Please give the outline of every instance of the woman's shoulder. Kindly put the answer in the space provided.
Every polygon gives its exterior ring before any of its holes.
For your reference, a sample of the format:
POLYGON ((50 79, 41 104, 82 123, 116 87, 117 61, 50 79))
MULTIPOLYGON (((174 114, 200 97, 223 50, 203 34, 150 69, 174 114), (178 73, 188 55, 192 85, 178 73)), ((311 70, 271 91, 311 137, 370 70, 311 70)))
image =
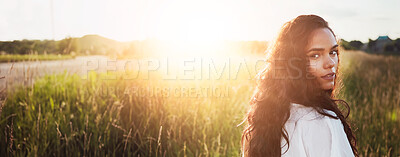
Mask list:
MULTIPOLYGON (((288 134, 289 139, 290 143, 289 149, 285 140, 281 140, 282 152, 288 151, 282 156, 352 156, 352 153, 350 145, 345 143, 348 143, 346 135, 344 131, 343 126, 340 120, 323 115, 316 111, 314 108, 305 106, 300 104, 291 103, 291 113, 289 118, 285 125, 285 128, 288 134)), ((335 117, 337 116, 334 112, 327 110, 322 111, 335 117)))
MULTIPOLYGON (((320 114, 317 110, 311 107, 305 106, 304 105, 295 103, 291 103, 290 110, 290 116, 288 122, 308 121, 312 121, 329 120, 337 120, 325 115, 320 114)), ((324 112, 335 117, 336 117, 336 114, 332 111, 328 111, 330 110, 323 109, 323 113, 324 112)))

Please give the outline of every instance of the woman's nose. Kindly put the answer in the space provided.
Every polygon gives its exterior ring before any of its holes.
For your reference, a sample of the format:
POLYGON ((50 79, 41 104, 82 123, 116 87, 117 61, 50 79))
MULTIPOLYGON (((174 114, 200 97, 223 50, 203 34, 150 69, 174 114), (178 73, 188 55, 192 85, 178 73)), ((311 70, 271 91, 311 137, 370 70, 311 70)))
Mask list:
POLYGON ((334 67, 335 63, 336 64, 334 60, 333 61, 333 57, 332 59, 329 55, 326 57, 325 56, 324 64, 324 68, 329 69, 333 67, 334 67))

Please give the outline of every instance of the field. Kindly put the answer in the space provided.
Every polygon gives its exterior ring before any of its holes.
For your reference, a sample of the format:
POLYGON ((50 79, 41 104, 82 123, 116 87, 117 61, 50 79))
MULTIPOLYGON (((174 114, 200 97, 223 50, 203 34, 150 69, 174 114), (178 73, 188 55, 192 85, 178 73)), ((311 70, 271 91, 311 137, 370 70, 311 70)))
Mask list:
POLYGON ((358 140, 359 150, 363 156, 400 156, 400 136, 399 138, 400 130, 400 71, 399 67, 400 57, 396 56, 382 56, 370 55, 360 52, 343 54, 343 68, 344 74, 343 83, 344 87, 340 97, 347 101, 350 105, 351 109, 350 119, 354 125, 356 136, 358 140))
MULTIPOLYGON (((240 142, 243 125, 239 126, 245 115, 249 99, 255 84, 255 79, 249 79, 249 74, 241 71, 236 79, 228 79, 224 74, 221 78, 209 79, 183 79, 178 81, 174 80, 162 79, 161 75, 155 74, 148 78, 125 79, 123 74, 117 72, 109 74, 100 73, 90 73, 86 76, 73 75, 66 73, 58 75, 48 75, 36 81, 34 85, 14 87, 13 92, 8 92, 1 108, 0 131, 0 154, 7 156, 119 156, 123 155, 132 156, 240 156, 240 142)), ((348 102, 351 108, 350 120, 358 141, 358 148, 361 156, 400 156, 400 149, 400 80, 399 57, 393 56, 380 56, 351 51, 341 53, 341 70, 343 74, 343 88, 338 96, 348 102)), ((254 70, 249 73, 254 74, 254 70)))

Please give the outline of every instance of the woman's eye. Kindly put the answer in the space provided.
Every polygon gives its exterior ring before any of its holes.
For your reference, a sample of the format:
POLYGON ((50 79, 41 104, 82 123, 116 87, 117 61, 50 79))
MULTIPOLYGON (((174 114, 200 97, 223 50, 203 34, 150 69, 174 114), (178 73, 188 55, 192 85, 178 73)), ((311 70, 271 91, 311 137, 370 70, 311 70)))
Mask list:
POLYGON ((315 54, 308 56, 313 59, 317 59, 319 56, 319 54, 315 54))
POLYGON ((333 50, 335 51, 331 51, 330 54, 336 56, 337 54, 337 50, 333 50))

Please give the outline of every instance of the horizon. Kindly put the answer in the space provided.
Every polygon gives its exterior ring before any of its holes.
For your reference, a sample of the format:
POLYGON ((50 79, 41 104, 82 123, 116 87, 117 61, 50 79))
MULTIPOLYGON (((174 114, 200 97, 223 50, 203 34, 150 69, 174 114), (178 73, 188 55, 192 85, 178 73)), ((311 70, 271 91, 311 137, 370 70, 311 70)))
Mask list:
MULTIPOLYGON (((141 41, 152 40, 170 42, 178 42, 181 40, 170 40, 166 39, 150 38, 140 39, 125 41, 121 41, 107 37, 99 35, 100 34, 88 34, 78 37, 67 36, 67 37, 60 39, 26 39, 8 40, 0 40, 0 42, 10 42, 14 41, 33 40, 38 40, 42 41, 47 40, 54 41, 58 41, 69 38, 82 38, 86 36, 96 36, 112 40, 118 42, 124 43, 128 42, 141 41)), ((270 42, 274 39, 270 40, 240 40, 222 39, 224 40, 219 40, 214 42, 249 42, 253 41, 262 42, 270 42)), ((383 35, 378 37, 374 39, 370 38, 369 39, 373 40, 377 40, 378 38, 383 36, 387 36, 392 40, 400 39, 400 37, 396 38, 393 38, 387 35, 383 35)), ((349 40, 341 38, 339 38, 339 40, 352 41, 360 41, 365 44, 366 43, 368 43, 368 41, 364 42, 360 40, 349 40)))
POLYGON ((400 10, 396 10, 395 6, 400 6, 400 1, 389 0, 384 2, 370 1, 354 1, 350 2, 342 1, 330 4, 312 0, 303 2, 277 1, 224 1, 214 2, 210 1, 192 2, 177 0, 168 3, 159 0, 147 1, 87 1, 83 2, 77 1, 63 1, 43 0, 35 2, 23 0, 19 1, 0 1, 0 16, 4 21, 0 22, 0 41, 26 40, 59 40, 69 37, 79 38, 91 34, 97 35, 121 42, 125 42, 150 39, 180 41, 209 42, 218 41, 271 41, 275 37, 283 23, 303 14, 313 14, 318 15, 325 19, 340 39, 349 41, 358 40, 365 43, 370 39, 374 40, 381 36, 388 36, 392 39, 400 38, 400 22, 396 16, 400 14, 400 10), (374 9, 370 9, 372 5, 374 9))

